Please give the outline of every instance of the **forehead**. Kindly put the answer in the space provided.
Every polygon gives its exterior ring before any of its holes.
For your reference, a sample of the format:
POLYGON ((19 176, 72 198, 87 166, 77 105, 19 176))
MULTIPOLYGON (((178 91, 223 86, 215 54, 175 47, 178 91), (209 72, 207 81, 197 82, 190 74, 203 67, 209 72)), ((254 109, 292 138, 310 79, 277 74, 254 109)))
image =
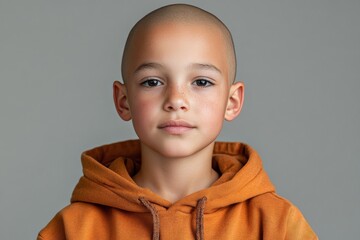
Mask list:
POLYGON ((131 40, 126 58, 128 63, 127 70, 133 69, 145 62, 159 61, 169 65, 194 64, 192 63, 210 64, 222 69, 227 73, 228 61, 226 39, 221 29, 214 24, 198 23, 183 23, 171 22, 165 22, 140 26, 136 30, 133 35, 131 40))

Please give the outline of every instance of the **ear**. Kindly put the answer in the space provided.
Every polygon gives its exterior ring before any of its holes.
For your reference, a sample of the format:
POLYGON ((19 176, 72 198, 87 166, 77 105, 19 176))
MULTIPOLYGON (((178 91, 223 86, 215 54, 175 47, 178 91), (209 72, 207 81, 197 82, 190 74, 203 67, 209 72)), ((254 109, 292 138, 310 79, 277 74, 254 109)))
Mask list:
POLYGON ((243 105, 244 95, 244 84, 241 82, 237 82, 233 84, 232 84, 230 88, 229 96, 225 113, 225 120, 230 121, 231 121, 237 117, 240 113, 243 105))
POLYGON ((127 93, 125 84, 120 83, 119 81, 115 81, 113 84, 113 97, 115 106, 117 111, 119 115, 123 120, 127 121, 131 120, 131 113, 128 102, 127 93))

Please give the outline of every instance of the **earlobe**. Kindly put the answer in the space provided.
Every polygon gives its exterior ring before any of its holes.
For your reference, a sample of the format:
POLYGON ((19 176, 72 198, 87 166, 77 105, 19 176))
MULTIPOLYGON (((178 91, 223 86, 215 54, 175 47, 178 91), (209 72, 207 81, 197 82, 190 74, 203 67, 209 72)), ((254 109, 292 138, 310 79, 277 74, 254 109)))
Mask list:
POLYGON ((231 121, 237 117, 240 113, 243 105, 244 97, 244 84, 241 82, 237 82, 233 84, 232 84, 230 88, 230 92, 226 109, 225 114, 225 120, 230 121, 231 121))
POLYGON ((131 113, 128 102, 127 93, 125 84, 120 83, 119 81, 115 81, 113 84, 113 96, 115 107, 119 115, 123 120, 127 121, 131 120, 131 113))

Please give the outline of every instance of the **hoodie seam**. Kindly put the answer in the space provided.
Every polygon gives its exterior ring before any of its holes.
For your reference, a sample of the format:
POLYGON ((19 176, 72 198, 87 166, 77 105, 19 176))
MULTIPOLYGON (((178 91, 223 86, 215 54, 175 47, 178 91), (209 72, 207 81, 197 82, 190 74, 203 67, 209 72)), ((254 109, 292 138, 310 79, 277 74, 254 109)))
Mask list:
POLYGON ((43 236, 39 233, 37 239, 38 240, 44 240, 43 236))
POLYGON ((293 204, 288 200, 280 196, 274 192, 270 192, 271 196, 279 200, 280 200, 288 205, 288 207, 292 208, 293 206, 293 204))

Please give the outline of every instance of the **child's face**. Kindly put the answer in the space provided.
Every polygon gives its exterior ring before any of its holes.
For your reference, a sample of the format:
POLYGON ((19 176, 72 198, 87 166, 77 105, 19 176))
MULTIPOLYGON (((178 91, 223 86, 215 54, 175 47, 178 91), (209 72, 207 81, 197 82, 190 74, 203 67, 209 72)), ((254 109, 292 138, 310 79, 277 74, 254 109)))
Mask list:
POLYGON ((232 104, 228 93, 234 87, 228 78, 229 72, 229 65, 226 46, 221 32, 218 28, 197 24, 164 23, 139 31, 130 46, 130 53, 127 60, 126 77, 126 84, 121 86, 124 95, 114 100, 119 104, 118 110, 123 119, 127 120, 132 119, 134 128, 141 142, 146 147, 166 157, 183 157, 191 155, 211 145, 220 132, 224 119, 231 120, 237 116, 229 112, 232 104), (119 110, 122 106, 127 115, 121 114, 119 110))

